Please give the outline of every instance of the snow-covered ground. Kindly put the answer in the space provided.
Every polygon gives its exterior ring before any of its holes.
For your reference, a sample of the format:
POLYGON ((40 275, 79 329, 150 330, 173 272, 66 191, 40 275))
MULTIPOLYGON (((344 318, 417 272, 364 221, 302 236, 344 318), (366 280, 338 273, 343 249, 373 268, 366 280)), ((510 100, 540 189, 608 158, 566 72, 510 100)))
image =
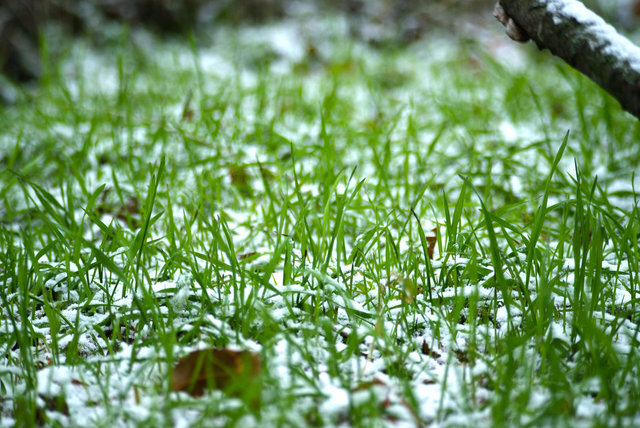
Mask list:
MULTIPOLYGON (((435 36, 393 55, 347 39, 345 22, 311 19, 238 29, 220 28, 195 53, 180 44, 136 33, 132 42, 143 58, 114 57, 77 43, 63 65, 70 108, 81 112, 70 116, 57 106, 41 106, 47 129, 22 129, 21 153, 40 162, 39 182, 61 208, 33 187, 7 189, 0 217, 6 217, 8 202, 24 215, 2 223, 4 260, 33 248, 36 258, 25 257, 25 267, 4 265, 3 317, 0 323, 0 426, 14 426, 23 406, 35 401, 37 422, 57 426, 131 426, 155 424, 177 426, 301 426, 305 425, 488 426, 500 419, 497 408, 520 409, 503 415, 506 424, 550 424, 558 420, 577 426, 594 423, 639 425, 640 411, 628 411, 615 419, 616 409, 634 409, 622 394, 604 393, 606 369, 557 388, 544 376, 544 369, 575 371, 580 338, 571 302, 591 304, 595 288, 584 295, 574 293, 580 269, 551 233, 539 243, 546 272, 534 265, 530 279, 526 273, 529 226, 499 232, 508 297, 495 287, 489 236, 475 195, 469 187, 457 241, 449 244, 446 225, 463 191, 462 173, 493 203, 496 217, 509 216, 525 205, 522 216, 533 216, 565 130, 572 128, 566 155, 561 159, 553 186, 569 188, 582 166, 587 131, 603 136, 601 147, 591 147, 589 171, 607 189, 614 216, 637 209, 632 148, 607 152, 606 138, 616 138, 604 123, 581 123, 576 114, 516 112, 538 89, 517 83, 535 63, 535 58, 491 31, 479 28, 472 49, 458 39, 435 36), (260 356, 260 403, 257 410, 240 399, 214 389, 199 397, 171 389, 171 367, 191 350, 212 348, 249 351, 260 356), (529 329, 516 279, 528 285, 528 298, 554 310, 543 330, 521 343, 506 342, 513 332, 529 329), (81 152, 82 178, 63 184, 41 178, 58 170, 54 158, 69 159, 81 152), (25 212, 33 207, 53 219, 42 226, 52 228, 29 246, 20 232, 30 227, 25 212), (140 232, 153 174, 160 178, 153 214, 163 213, 143 236, 140 232), (481 84, 457 81, 462 64, 477 71, 481 84), (64 142, 55 153, 42 154, 39 142, 50 137, 64 142), (53 213, 68 210, 70 194, 86 201, 65 212, 74 220, 55 220, 53 213), (337 178, 329 182, 321 173, 329 149, 337 178), (303 103, 313 110, 322 104, 344 110, 322 112, 329 120, 300 110, 303 103), (115 102, 122 90, 136 94, 126 109, 115 102), (101 185, 130 196, 131 208, 113 190, 90 196, 101 185), (428 258, 417 219, 435 254, 428 258), (150 248, 137 266, 140 238, 150 248), (441 204, 444 193, 449 201, 449 214, 441 204), (484 190, 489 176, 494 182, 490 192, 484 190)), ((603 365, 615 360, 621 368, 613 374, 621 392, 634 388, 640 325, 637 316, 637 242, 625 253, 614 240, 604 239, 600 284, 607 304, 596 303, 592 329, 607 333, 586 346, 603 365)), ((550 230, 577 209, 564 202, 576 196, 560 191, 549 194, 550 230)), ((18 132, 15 128, 0 136, 1 152, 13 152, 18 132)), ((571 94, 571 85, 558 76, 558 91, 571 94)))

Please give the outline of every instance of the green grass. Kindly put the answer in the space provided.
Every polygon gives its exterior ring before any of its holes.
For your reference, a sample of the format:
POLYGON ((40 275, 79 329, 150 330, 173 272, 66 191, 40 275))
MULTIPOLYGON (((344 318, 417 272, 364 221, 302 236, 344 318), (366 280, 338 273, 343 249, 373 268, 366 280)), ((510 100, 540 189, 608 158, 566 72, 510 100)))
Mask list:
POLYGON ((522 66, 507 65, 494 48, 505 41, 498 35, 486 42, 433 36, 411 47, 375 50, 349 39, 328 23, 304 36, 302 57, 290 60, 266 41, 227 28, 198 43, 163 41, 124 31, 97 52, 76 41, 63 46, 62 58, 46 67, 42 85, 20 93, 21 101, 0 113, 0 290, 0 406, 2 425, 134 425, 191 423, 197 425, 334 425, 373 426, 389 424, 631 426, 640 423, 639 211, 635 183, 640 125, 611 99, 582 76, 525 46, 522 66), (170 391, 170 368, 190 350, 208 347, 250 350, 260 355, 259 404, 213 389, 202 397, 170 391), (435 257, 427 255, 435 231, 435 257))

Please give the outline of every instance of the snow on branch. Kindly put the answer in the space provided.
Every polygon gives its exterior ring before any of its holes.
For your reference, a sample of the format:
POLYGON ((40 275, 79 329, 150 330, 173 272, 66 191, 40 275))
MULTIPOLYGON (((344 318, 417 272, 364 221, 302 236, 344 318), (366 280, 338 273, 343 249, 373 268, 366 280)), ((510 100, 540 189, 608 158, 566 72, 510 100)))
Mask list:
POLYGON ((499 0, 493 15, 507 27, 507 34, 515 40, 524 42, 531 38, 540 49, 547 49, 587 76, 617 99, 625 110, 640 119, 640 48, 621 35, 600 17, 588 9, 579 0, 499 0))

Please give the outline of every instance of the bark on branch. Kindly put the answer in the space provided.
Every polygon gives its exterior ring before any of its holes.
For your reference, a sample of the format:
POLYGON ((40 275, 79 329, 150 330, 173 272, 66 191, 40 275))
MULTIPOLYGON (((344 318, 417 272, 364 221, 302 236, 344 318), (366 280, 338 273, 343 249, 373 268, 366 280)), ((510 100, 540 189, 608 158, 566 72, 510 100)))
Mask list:
POLYGON ((621 35, 611 26, 577 0, 499 0, 494 14, 505 25, 510 36, 516 40, 521 41, 531 38, 540 49, 547 49, 587 76, 619 101, 623 108, 640 120, 640 48, 621 35))

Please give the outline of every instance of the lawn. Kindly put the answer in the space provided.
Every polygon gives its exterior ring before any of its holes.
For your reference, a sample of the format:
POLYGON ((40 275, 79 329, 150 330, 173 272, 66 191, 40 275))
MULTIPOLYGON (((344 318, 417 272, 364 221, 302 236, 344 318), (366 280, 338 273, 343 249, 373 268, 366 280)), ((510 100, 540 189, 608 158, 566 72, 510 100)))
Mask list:
POLYGON ((469 34, 458 36, 436 31, 410 46, 385 45, 377 48, 350 37, 344 21, 336 18, 219 28, 184 41, 115 26, 98 48, 84 39, 50 38, 46 67, 39 87, 14 88, 16 104, 0 107, 0 426, 640 426, 640 216, 634 175, 640 162, 640 123, 591 82, 533 45, 515 45, 496 28, 477 27, 469 34))

